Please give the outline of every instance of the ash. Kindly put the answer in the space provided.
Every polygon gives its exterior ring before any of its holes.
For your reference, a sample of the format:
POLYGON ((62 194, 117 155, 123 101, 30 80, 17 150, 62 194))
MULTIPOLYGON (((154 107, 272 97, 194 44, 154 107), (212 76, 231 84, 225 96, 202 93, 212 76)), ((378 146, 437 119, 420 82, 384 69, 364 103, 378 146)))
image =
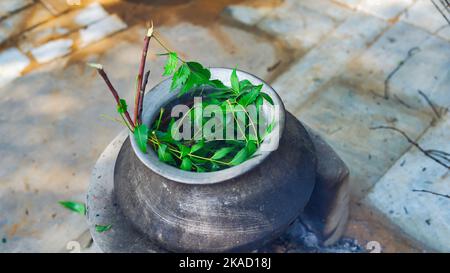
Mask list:
POLYGON ((329 246, 322 246, 320 240, 316 234, 308 229, 300 220, 296 220, 284 234, 270 244, 257 251, 260 253, 303 253, 360 253, 365 252, 363 247, 361 247, 355 239, 343 237, 333 245, 329 246))

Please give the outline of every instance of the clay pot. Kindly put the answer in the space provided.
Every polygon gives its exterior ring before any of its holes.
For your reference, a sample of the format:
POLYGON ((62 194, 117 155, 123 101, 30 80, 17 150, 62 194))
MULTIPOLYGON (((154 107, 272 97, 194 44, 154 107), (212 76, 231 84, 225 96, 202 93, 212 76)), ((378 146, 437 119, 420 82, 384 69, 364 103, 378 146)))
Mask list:
MULTIPOLYGON (((276 238, 302 213, 309 200, 315 184, 316 162, 314 146, 307 132, 300 122, 291 115, 286 115, 282 101, 275 91, 260 79, 246 72, 238 71, 239 80, 247 79, 256 84, 264 83, 263 91, 269 94, 280 111, 278 122, 269 136, 263 142, 279 143, 278 148, 272 151, 257 151, 254 157, 237 166, 215 172, 201 173, 183 171, 159 161, 157 156, 150 147, 147 154, 142 153, 131 135, 130 139, 135 155, 139 160, 118 160, 115 173, 114 185, 117 202, 126 218, 141 232, 158 245, 166 250, 181 252, 240 252, 254 250, 276 238)), ((166 80, 149 91, 145 98, 144 105, 143 123, 150 124, 159 113, 160 108, 176 100, 177 92, 169 92, 170 80, 166 80)), ((212 79, 219 79, 228 85, 232 70, 224 68, 211 68, 212 79)))

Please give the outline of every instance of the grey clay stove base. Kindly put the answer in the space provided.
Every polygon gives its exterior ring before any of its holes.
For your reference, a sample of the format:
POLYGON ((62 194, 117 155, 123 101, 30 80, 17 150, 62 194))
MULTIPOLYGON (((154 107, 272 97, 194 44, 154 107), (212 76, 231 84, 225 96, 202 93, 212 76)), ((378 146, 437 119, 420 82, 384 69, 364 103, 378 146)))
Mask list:
MULTIPOLYGON (((289 240, 288 248, 284 248, 284 251, 304 251, 315 252, 350 252, 359 251, 359 248, 347 242, 341 242, 343 247, 324 248, 320 245, 330 245, 334 243, 341 237, 348 218, 348 169, 334 151, 315 133, 311 129, 307 128, 316 149, 318 161, 316 185, 312 197, 303 214, 280 238, 259 251, 268 252, 274 251, 289 240), (315 246, 307 245, 315 242, 315 246)), ((116 159, 121 156, 133 153, 126 131, 122 131, 107 147, 98 160, 92 174, 86 202, 88 209, 87 217, 91 233, 95 243, 104 252, 168 252, 160 248, 135 229, 124 216, 115 199, 113 178, 116 159), (113 225, 109 231, 101 233, 95 231, 95 224, 102 225, 113 225)))
POLYGON ((112 141, 101 155, 96 164, 93 170, 86 200, 87 208, 87 219, 92 237, 95 243, 103 252, 110 253, 131 252, 129 253, 156 252, 167 252, 160 249, 141 234, 126 220, 117 204, 115 203, 114 184, 113 178, 114 174, 115 162, 124 143, 128 137, 128 133, 125 129, 112 141), (111 224, 112 228, 106 232, 100 233, 96 232, 95 225, 108 225, 111 224))

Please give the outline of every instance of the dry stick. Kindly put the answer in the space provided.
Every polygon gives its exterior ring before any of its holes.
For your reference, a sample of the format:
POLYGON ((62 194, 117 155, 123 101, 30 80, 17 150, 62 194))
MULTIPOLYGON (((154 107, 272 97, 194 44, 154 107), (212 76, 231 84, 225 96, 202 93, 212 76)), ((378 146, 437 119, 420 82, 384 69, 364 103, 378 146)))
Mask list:
MULTIPOLYGON (((439 12, 445 19, 450 26, 450 20, 441 9, 435 2, 434 0, 431 0, 432 3, 439 12)), ((447 10, 446 6, 448 6, 448 2, 446 0, 447 5, 446 5, 440 1, 447 10)))
POLYGON ((400 97, 395 94, 394 93, 394 98, 401 104, 407 108, 410 109, 412 109, 412 107, 404 101, 401 99, 400 98, 400 97))
MULTIPOLYGON (((139 116, 139 112, 141 107, 140 103, 142 102, 143 98, 142 99, 141 96, 141 90, 143 81, 143 77, 144 73, 147 54, 150 40, 153 34, 153 22, 152 25, 148 30, 144 40, 144 46, 142 52, 138 75, 138 81, 136 93, 135 104, 134 120, 137 125, 141 122, 141 117, 139 116)), ((144 93, 142 96, 143 97, 144 93)))
MULTIPOLYGON (((403 135, 407 141, 418 149, 426 156, 448 169, 450 169, 450 165, 447 164, 443 162, 432 154, 436 154, 436 150, 426 150, 421 147, 418 143, 413 140, 403 131, 397 128, 388 126, 378 126, 376 127, 371 127, 370 129, 374 130, 379 129, 384 129, 393 130, 403 135)), ((445 161, 449 161, 448 160, 444 158, 445 161)), ((442 152, 445 153, 447 152, 442 152)))
MULTIPOLYGON (((110 91, 114 97, 117 103, 117 105, 120 105, 120 98, 117 91, 116 90, 113 86, 108 77, 102 66, 97 64, 90 64, 90 66, 95 68, 99 74, 103 79, 107 85, 110 91)), ((125 115, 128 121, 132 128, 134 128, 134 124, 133 121, 132 121, 128 111, 125 111, 125 115)))
POLYGON ((428 152, 436 157, 438 157, 446 161, 450 162, 450 155, 447 153, 442 151, 436 150, 428 150, 428 152))
POLYGON ((450 199, 450 195, 443 194, 427 190, 423 190, 423 189, 420 190, 416 189, 411 190, 414 192, 421 192, 428 193, 438 196, 450 199))
POLYGON ((427 95, 420 90, 418 90, 418 92, 426 101, 430 107, 433 111, 437 118, 440 119, 441 117, 440 113, 436 108, 436 107, 432 101, 431 101, 427 95))
MULTIPOLYGON (((154 33, 153 36, 153 37, 161 47, 165 50, 166 50, 167 53, 174 52, 171 50, 166 46, 164 44, 154 33)), ((182 63, 186 63, 186 61, 177 54, 177 56, 178 60, 182 62, 182 63)))
POLYGON ((144 81, 142 86, 140 90, 140 96, 138 104, 138 118, 139 122, 141 122, 143 107, 143 103, 145 92, 145 91, 148 81, 150 73, 150 70, 148 70, 145 75, 144 77, 144 81))
POLYGON ((384 97, 386 100, 389 99, 390 80, 410 58, 414 56, 414 55, 417 51, 421 51, 419 47, 414 47, 409 50, 407 55, 406 58, 399 62, 399 63, 396 68, 392 71, 391 71, 387 77, 384 82, 384 97))
POLYGON ((428 151, 435 154, 439 154, 442 157, 449 157, 449 161, 450 159, 450 153, 445 152, 443 151, 431 149, 428 150, 428 151))

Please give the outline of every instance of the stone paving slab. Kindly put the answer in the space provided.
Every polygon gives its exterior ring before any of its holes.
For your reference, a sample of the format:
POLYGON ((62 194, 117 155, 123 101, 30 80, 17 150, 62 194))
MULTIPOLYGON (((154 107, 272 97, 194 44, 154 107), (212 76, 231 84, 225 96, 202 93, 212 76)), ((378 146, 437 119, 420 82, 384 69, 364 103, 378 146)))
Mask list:
POLYGON ((358 85, 364 90, 381 96, 385 95, 386 89, 389 98, 402 102, 412 109, 432 113, 431 108, 418 93, 419 89, 438 105, 448 107, 447 88, 449 80, 448 75, 450 64, 449 56, 450 44, 444 40, 431 35, 427 32, 402 22, 398 22, 381 36, 373 45, 358 58, 349 64, 348 71, 344 77, 353 84, 358 85))
MULTIPOLYGON (((427 247, 435 251, 450 252, 450 199, 425 192, 417 192, 413 190, 425 190, 446 195, 450 194, 450 174, 449 170, 423 155, 417 148, 413 147, 400 158, 379 181, 363 201, 376 209, 404 232, 427 247)), ((450 116, 448 115, 435 126, 430 128, 420 139, 417 143, 426 149, 437 149, 450 152, 450 116)))
POLYGON ((111 15, 104 18, 90 25, 85 29, 81 29, 79 33, 80 40, 79 41, 79 47, 82 48, 87 46, 92 43, 99 41, 112 34, 124 29, 128 26, 116 15, 111 15))
POLYGON ((53 20, 42 24, 22 34, 18 39, 18 46, 22 51, 27 52, 33 48, 38 47, 51 40, 62 38, 75 31, 83 27, 85 27, 100 20, 105 18, 108 14, 102 6, 98 3, 93 3, 83 8, 76 9, 58 17, 53 20))
POLYGON ((335 21, 331 18, 312 10, 306 8, 293 1, 289 1, 284 4, 262 19, 257 26, 264 31, 270 34, 277 36, 286 43, 289 47, 307 50, 315 45, 327 34, 333 30, 336 25, 335 21))
POLYGON ((393 21, 399 16, 408 8, 414 4, 415 0, 362 0, 358 5, 357 9, 376 16, 385 20, 389 20, 393 21))
POLYGON ((8 17, 0 22, 0 44, 6 41, 10 38, 19 34, 37 25, 55 17, 40 3, 37 3, 8 17))
POLYGON ((31 50, 31 53, 38 63, 45 63, 59 57, 64 56, 70 53, 74 42, 70 39, 57 39, 59 40, 54 40, 31 50))
POLYGON ((5 17, 13 12, 14 12, 32 4, 33 2, 33 0, 2 0, 0 3, 0 19, 4 17, 5 17))
POLYGON ((428 39, 418 46, 418 50, 414 57, 410 58, 391 80, 390 85, 393 93, 402 98, 405 98, 404 102, 410 102, 411 106, 418 108, 428 107, 427 103, 421 98, 420 104, 415 102, 414 98, 419 90, 426 94, 436 105, 448 108, 450 107, 450 99, 449 92, 450 80, 448 76, 450 69, 450 42, 441 39, 433 36, 428 39))
POLYGON ((230 5, 224 10, 224 14, 228 15, 236 21, 248 26, 254 26, 268 14, 272 11, 272 7, 261 7, 257 8, 243 5, 230 5))
POLYGON ((287 109, 294 111, 301 105, 317 90, 331 79, 339 74, 345 68, 346 64, 365 50, 367 45, 373 41, 388 25, 384 22, 374 17, 365 15, 357 15, 351 17, 343 23, 325 40, 319 45, 310 51, 295 63, 273 83, 273 87, 280 93, 287 109))
MULTIPOLYGON (((251 71, 257 76, 263 79, 267 79, 270 73, 267 69, 278 61, 277 52, 274 45, 267 40, 247 32, 234 27, 224 26, 220 26, 214 27, 213 31, 206 28, 187 23, 182 23, 173 27, 160 27, 158 30, 163 38, 167 41, 169 46, 182 55, 198 61, 205 65, 212 67, 237 67, 242 70, 251 71), (210 34, 214 31, 214 35, 210 34)), ((163 52, 159 47, 157 52, 163 52)))
POLYGON ((71 5, 69 5, 70 1, 71 0, 38 0, 54 15, 58 15, 67 11, 71 8, 71 5))
POLYGON ((321 90, 305 102, 303 106, 293 112, 297 117, 313 128, 316 128, 343 159, 350 168, 350 187, 355 199, 363 197, 367 192, 400 156, 407 151, 410 145, 391 132, 382 132, 371 130, 371 127, 381 125, 401 126, 411 137, 416 138, 429 126, 431 119, 428 115, 417 113, 393 101, 386 101, 367 92, 363 92, 356 86, 351 86, 341 80, 337 79, 330 82, 321 90))
POLYGON ((299 4, 307 8, 315 11, 330 17, 336 21, 340 22, 343 21, 350 16, 354 14, 353 13, 350 9, 346 8, 344 8, 340 5, 333 2, 334 1, 326 0, 300 0, 302 1, 298 1, 299 4))
POLYGON ((436 8, 431 1, 423 0, 419 0, 412 6, 401 16, 400 20, 424 29, 450 42, 450 26, 445 19, 439 12, 436 8))
POLYGON ((329 8, 326 1, 319 1, 317 4, 307 0, 304 4, 300 1, 286 0, 269 12, 263 7, 234 6, 228 9, 228 13, 235 19, 240 22, 246 24, 253 25, 257 22, 257 27, 270 34, 277 36, 289 46, 295 48, 308 49, 316 44, 328 33, 333 30, 337 23, 334 18, 338 18, 342 19, 346 11, 338 6, 329 8), (318 9, 322 11, 321 7, 325 8, 324 12, 335 17, 330 17, 315 10, 318 9))
POLYGON ((22 71, 29 65, 30 61, 27 56, 22 53, 16 48, 9 48, 0 52, 0 88, 20 76, 22 71))
POLYGON ((351 9, 357 9, 357 8, 359 4, 362 0, 331 0, 334 2, 341 5, 351 9))

